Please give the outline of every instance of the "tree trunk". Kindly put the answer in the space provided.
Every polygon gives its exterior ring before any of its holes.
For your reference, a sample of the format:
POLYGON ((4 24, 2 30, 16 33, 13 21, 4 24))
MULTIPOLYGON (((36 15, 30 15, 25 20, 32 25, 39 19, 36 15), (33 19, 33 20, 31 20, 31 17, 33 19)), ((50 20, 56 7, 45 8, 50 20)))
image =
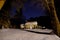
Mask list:
POLYGON ((51 20, 53 25, 51 25, 55 27, 53 27, 55 31, 56 31, 58 36, 60 36, 60 27, 59 20, 57 16, 56 10, 55 9, 54 0, 45 0, 47 7, 50 13, 50 16, 52 20, 51 20))

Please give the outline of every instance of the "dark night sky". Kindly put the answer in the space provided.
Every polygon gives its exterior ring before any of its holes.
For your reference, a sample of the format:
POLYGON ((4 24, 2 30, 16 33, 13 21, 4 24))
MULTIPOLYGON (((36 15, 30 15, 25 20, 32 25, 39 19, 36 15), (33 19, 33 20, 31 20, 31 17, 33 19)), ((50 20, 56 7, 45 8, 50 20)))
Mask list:
POLYGON ((31 17, 37 17, 42 16, 46 16, 45 12, 45 8, 44 10, 42 6, 39 7, 39 5, 31 5, 33 4, 29 1, 24 4, 23 13, 26 17, 27 19, 31 17))
MULTIPOLYGON (((42 16, 46 16, 45 11, 46 10, 42 8, 44 7, 37 5, 38 6, 34 5, 31 5, 33 4, 29 1, 31 0, 28 1, 25 3, 22 11, 24 16, 27 18, 25 19, 29 19, 31 17, 37 17, 42 16)), ((15 7, 12 7, 11 14, 11 16, 15 16, 13 15, 17 13, 14 11, 16 11, 15 7)))
POLYGON ((16 13, 16 8, 14 7, 12 7, 10 13, 10 17, 14 17, 14 16, 16 13))

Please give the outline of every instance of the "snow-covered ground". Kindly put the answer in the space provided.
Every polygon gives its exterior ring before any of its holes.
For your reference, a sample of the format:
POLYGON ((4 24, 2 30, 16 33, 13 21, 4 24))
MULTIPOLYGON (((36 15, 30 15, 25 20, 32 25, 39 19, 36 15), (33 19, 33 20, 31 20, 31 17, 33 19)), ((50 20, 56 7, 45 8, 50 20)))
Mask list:
POLYGON ((60 40, 60 38, 55 35, 50 35, 42 34, 38 34, 25 31, 18 29, 3 29, 1 30, 0 28, 0 40, 60 40))
POLYGON ((25 29, 23 30, 32 31, 36 32, 47 33, 52 33, 54 31, 50 29, 25 29))

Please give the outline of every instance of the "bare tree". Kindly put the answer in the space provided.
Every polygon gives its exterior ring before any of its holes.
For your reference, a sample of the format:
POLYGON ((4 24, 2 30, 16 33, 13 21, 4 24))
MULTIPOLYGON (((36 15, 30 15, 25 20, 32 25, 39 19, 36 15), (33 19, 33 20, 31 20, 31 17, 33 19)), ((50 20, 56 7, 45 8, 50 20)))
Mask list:
POLYGON ((54 0, 45 0, 45 7, 47 7, 50 13, 50 16, 52 20, 51 19, 52 25, 55 27, 53 27, 59 36, 60 36, 60 26, 59 19, 58 19, 55 7, 54 0))

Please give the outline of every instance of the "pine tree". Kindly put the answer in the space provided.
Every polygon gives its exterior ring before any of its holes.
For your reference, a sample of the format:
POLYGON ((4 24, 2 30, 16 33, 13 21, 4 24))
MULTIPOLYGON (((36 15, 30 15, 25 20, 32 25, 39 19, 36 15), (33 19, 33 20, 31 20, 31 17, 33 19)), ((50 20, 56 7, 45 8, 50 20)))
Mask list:
POLYGON ((7 29, 10 25, 10 20, 9 11, 11 7, 10 5, 11 1, 12 0, 6 0, 2 8, 1 9, 1 18, 2 22, 1 20, 1 25, 6 27, 7 29))

